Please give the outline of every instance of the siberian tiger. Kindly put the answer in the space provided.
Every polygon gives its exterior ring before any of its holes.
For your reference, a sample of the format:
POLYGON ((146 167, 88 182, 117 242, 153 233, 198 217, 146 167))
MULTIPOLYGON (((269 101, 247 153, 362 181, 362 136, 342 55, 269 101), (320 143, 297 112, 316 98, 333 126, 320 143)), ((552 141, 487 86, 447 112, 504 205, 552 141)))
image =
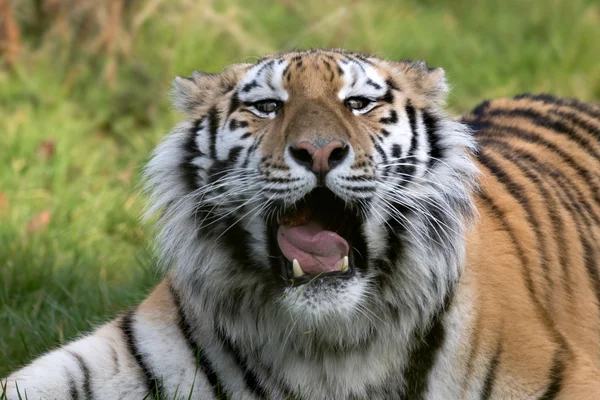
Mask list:
POLYGON ((254 64, 235 64, 218 74, 194 73, 191 78, 176 78, 173 91, 174 105, 188 116, 157 148, 145 171, 151 214, 159 213, 158 248, 167 268, 164 280, 144 302, 91 334, 47 354, 10 376, 6 382, 8 398, 17 398, 16 387, 30 398, 73 399, 195 398, 200 399, 600 399, 600 106, 543 95, 485 102, 461 120, 449 119, 443 108, 447 87, 443 70, 418 62, 394 62, 340 50, 309 50, 267 56, 254 64))

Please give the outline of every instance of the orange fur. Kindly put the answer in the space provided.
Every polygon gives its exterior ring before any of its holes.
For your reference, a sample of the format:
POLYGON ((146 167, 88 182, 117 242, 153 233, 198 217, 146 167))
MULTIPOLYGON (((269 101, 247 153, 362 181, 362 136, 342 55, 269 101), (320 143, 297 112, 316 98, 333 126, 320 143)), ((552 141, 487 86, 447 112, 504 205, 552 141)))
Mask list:
POLYGON ((469 256, 466 273, 475 275, 471 285, 476 294, 476 330, 473 343, 474 358, 490 359, 495 347, 501 346, 498 371, 507 377, 497 381, 497 390, 506 396, 519 394, 518 388, 544 388, 548 383, 550 372, 557 358, 562 360, 564 370, 560 398, 569 399, 598 398, 600 393, 600 317, 598 282, 600 246, 600 225, 593 220, 600 218, 600 206, 592 199, 598 195, 590 186, 591 182, 600 183, 600 162, 591 155, 600 150, 600 142, 588 131, 565 116, 575 116, 598 129, 600 120, 588 114, 600 115, 600 107, 565 101, 560 104, 546 104, 534 97, 525 98, 497 100, 486 104, 465 117, 465 121, 474 127, 481 150, 475 160, 483 173, 481 181, 481 196, 475 196, 480 220, 468 243, 469 256), (510 128, 516 128, 559 148, 586 171, 588 180, 582 179, 577 170, 555 151, 526 138, 510 128), (562 123, 571 130, 570 137, 558 134, 562 123), (581 234, 588 242, 588 248, 583 248, 581 234), (582 138, 591 145, 583 147, 578 138, 582 138), (586 267, 585 260, 586 252, 592 263, 586 267), (588 205, 589 211, 584 211, 583 202, 588 205), (577 191, 581 193, 580 199, 574 196, 577 191), (557 178, 558 173, 564 175, 564 179, 557 178))

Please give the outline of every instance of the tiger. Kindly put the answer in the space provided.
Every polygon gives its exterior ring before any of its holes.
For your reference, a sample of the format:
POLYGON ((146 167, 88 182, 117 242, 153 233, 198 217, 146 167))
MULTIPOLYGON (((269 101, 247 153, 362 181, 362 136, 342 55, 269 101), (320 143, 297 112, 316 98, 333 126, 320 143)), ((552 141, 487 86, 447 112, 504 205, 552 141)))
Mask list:
POLYGON ((484 102, 462 117, 452 118, 446 110, 447 82, 444 70, 416 61, 395 61, 338 49, 311 49, 268 55, 253 63, 234 64, 215 74, 198 72, 173 80, 173 104, 185 116, 154 150, 144 171, 148 202, 146 217, 156 224, 156 247, 164 268, 164 279, 143 302, 92 333, 42 356, 7 378, 3 386, 9 398, 82 399, 599 399, 600 390, 600 105, 571 99, 529 94, 484 102))

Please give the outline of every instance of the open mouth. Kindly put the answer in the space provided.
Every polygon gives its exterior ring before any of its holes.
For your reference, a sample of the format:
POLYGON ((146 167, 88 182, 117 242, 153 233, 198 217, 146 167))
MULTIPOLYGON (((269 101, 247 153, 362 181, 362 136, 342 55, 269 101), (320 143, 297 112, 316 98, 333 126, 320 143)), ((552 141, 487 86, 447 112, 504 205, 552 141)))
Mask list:
POLYGON ((353 243, 356 239, 356 234, 360 227, 361 219, 355 210, 351 210, 343 201, 326 188, 317 188, 311 192, 303 199, 285 212, 280 218, 271 225, 271 234, 275 236, 281 265, 281 274, 288 285, 299 285, 325 277, 346 278, 354 277, 356 257, 353 253, 353 243))

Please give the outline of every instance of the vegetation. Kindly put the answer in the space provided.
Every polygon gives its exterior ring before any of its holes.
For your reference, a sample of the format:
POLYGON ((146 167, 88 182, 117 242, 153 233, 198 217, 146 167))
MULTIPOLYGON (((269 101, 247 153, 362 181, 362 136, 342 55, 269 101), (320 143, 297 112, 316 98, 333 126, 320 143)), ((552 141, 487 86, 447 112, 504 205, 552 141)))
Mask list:
POLYGON ((138 218, 145 202, 139 190, 140 169, 151 150, 179 116, 169 107, 167 92, 174 75, 188 75, 196 68, 212 73, 233 62, 253 60, 269 52, 305 47, 343 47, 394 59, 425 59, 433 66, 443 66, 453 86, 448 105, 454 114, 466 111, 485 98, 513 95, 525 91, 551 93, 594 101, 600 100, 600 41, 600 4, 594 0, 467 1, 417 0, 411 1, 355 0, 347 2, 327 0, 292 1, 238 0, 0 0, 0 378, 47 350, 76 337, 139 301, 160 278, 151 247, 151 227, 141 225, 138 218))

